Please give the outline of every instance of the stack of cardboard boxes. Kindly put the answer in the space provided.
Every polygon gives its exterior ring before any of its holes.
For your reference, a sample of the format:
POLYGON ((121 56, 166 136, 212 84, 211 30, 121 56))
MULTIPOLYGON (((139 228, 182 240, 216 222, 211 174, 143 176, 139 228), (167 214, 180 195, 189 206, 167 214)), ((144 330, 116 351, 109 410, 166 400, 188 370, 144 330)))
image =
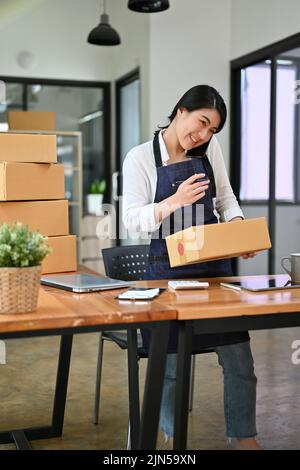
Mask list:
POLYGON ((0 224, 20 221, 28 225, 30 230, 37 230, 44 235, 49 237, 49 244, 53 251, 42 263, 42 273, 53 273, 77 270, 76 253, 76 236, 69 235, 68 210, 68 201, 64 199, 64 166, 57 163, 56 135, 0 133, 0 224))

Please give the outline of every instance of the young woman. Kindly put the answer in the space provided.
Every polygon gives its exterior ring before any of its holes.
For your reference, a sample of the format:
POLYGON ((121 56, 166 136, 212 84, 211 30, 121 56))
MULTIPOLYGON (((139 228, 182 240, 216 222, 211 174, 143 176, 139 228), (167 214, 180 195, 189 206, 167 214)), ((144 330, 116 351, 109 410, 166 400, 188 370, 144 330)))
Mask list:
MULTIPOLYGON (((199 85, 188 90, 177 103, 169 117, 169 125, 156 132, 153 140, 133 148, 126 156, 123 167, 123 221, 128 230, 134 232, 148 232, 152 233, 146 279, 196 278, 232 275, 230 260, 213 261, 182 267, 170 268, 162 225, 167 226, 170 234, 182 229, 175 223, 182 214, 184 227, 197 224, 196 214, 202 209, 205 224, 218 223, 217 213, 222 223, 244 218, 233 192, 226 171, 221 150, 214 134, 219 133, 225 124, 227 112, 224 101, 215 89, 206 85, 199 85)), ((215 351, 224 374, 224 407, 227 437, 235 439, 236 448, 255 449, 261 448, 255 440, 256 433, 256 382, 248 332, 234 332, 234 333, 195 335, 193 341, 193 354, 211 346, 215 351)), ((171 328, 161 410, 160 425, 171 445, 173 438, 175 398, 177 346, 178 340, 177 327, 171 328)), ((150 330, 142 330, 144 346, 148 349, 150 330)), ((245 258, 252 257, 254 253, 248 253, 245 258)))

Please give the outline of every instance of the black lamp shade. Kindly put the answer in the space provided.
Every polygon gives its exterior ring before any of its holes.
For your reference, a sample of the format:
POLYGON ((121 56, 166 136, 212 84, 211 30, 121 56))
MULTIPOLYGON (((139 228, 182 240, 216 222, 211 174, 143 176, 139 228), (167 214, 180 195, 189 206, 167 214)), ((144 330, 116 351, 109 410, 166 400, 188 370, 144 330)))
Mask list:
POLYGON ((88 43, 96 45, 110 46, 119 45, 121 41, 120 37, 116 30, 112 28, 108 22, 108 15, 104 14, 101 17, 99 25, 93 29, 89 34, 87 39, 88 43))
POLYGON ((167 0, 129 0, 128 3, 128 8, 132 10, 137 12, 148 13, 160 12, 165 10, 169 8, 169 1, 167 0))

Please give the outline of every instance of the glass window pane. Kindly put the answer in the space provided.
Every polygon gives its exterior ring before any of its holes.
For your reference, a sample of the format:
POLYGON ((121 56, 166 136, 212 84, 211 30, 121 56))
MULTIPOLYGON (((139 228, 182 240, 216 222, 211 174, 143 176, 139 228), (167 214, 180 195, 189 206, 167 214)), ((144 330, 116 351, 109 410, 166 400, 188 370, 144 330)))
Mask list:
POLYGON ((287 256, 291 253, 296 253, 300 252, 300 215, 299 205, 277 205, 276 210, 275 247, 275 273, 285 273, 281 265, 281 258, 287 256))
POLYGON ((139 91, 140 81, 137 79, 122 87, 120 91, 121 109, 121 141, 120 143, 121 147, 121 159, 124 159, 129 150, 140 143, 140 117, 139 106, 140 108, 139 91))
POLYGON ((297 69, 293 63, 284 65, 277 65, 276 109, 276 199, 294 201, 294 164, 295 142, 295 107, 294 102, 295 84, 297 69))
POLYGON ((242 151, 241 172, 241 179, 240 200, 264 200, 269 198, 269 156, 270 134, 270 96, 271 72, 269 64, 264 63, 248 67, 242 70, 241 79, 241 109, 242 115, 241 138, 242 151))
MULTIPOLYGON (((99 88, 86 87, 56 86, 34 84, 28 87, 28 94, 29 110, 40 111, 53 111, 56 115, 56 129, 62 131, 81 131, 83 144, 83 194, 84 196, 89 192, 91 184, 94 180, 105 178, 105 168, 108 163, 104 156, 104 120, 103 97, 103 90, 99 88)), ((66 160, 68 157, 66 139, 64 139, 64 146, 66 153, 63 159, 66 160)), ((63 147, 59 150, 63 153, 63 147)))
MULTIPOLYGON (((268 250, 263 250, 265 251, 260 252, 253 258, 244 260, 241 256, 237 258, 238 264, 238 275, 249 275, 264 274, 268 273, 268 250)), ((267 204, 265 205, 241 205, 242 210, 246 219, 251 218, 266 217, 267 222, 268 224, 268 208, 267 204)))
POLYGON ((3 106, 0 111, 0 131, 8 131, 7 116, 7 111, 14 110, 19 111, 23 111, 23 88, 24 90, 23 84, 15 83, 6 83, 6 106, 3 106))
POLYGON ((56 113, 56 129, 62 131, 78 131, 81 122, 86 122, 93 117, 94 112, 103 110, 103 91, 99 88, 44 85, 35 84, 28 86, 28 110, 37 111, 52 111, 56 113))
MULTIPOLYGON (((140 144, 140 80, 138 78, 133 80, 129 83, 125 84, 120 87, 120 158, 120 168, 122 168, 123 160, 130 149, 140 144)), ((132 237, 124 225, 122 218, 122 204, 120 205, 119 222, 119 228, 120 244, 133 244, 142 243, 141 239, 137 239, 136 237, 132 237)))

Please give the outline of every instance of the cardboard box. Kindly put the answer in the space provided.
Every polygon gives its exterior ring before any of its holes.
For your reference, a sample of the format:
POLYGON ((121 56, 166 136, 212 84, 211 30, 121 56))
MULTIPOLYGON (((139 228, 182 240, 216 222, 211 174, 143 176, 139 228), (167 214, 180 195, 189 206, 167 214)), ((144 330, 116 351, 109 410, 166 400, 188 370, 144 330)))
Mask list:
POLYGON ((20 163, 4 162, 0 162, 0 200, 31 200, 64 199, 64 165, 56 164, 20 163))
POLYGON ((54 201, 6 202, 0 202, 0 224, 5 223, 11 224, 15 222, 22 222, 27 225, 28 225, 30 230, 37 230, 44 235, 49 236, 67 235, 69 232, 68 205, 68 200, 52 200, 54 201))
POLYGON ((253 251, 259 251, 270 248, 271 244, 266 219, 263 217, 254 219, 240 220, 231 222, 190 227, 180 232, 166 237, 167 248, 171 267, 179 266, 198 263, 206 261, 240 256, 241 254, 253 251))
POLYGON ((77 263, 76 240, 76 236, 72 235, 66 235, 68 236, 48 237, 48 243, 53 251, 46 257, 42 263, 42 273, 45 274, 73 271, 77 271, 77 263))
POLYGON ((0 133, 0 160, 3 161, 19 162, 40 163, 57 163, 57 153, 56 136, 54 135, 23 134, 5 133, 0 133))
POLYGON ((7 113, 8 119, 8 123, 9 129, 14 130, 39 130, 54 131, 56 128, 56 120, 54 112, 48 112, 26 111, 10 111, 7 113))

